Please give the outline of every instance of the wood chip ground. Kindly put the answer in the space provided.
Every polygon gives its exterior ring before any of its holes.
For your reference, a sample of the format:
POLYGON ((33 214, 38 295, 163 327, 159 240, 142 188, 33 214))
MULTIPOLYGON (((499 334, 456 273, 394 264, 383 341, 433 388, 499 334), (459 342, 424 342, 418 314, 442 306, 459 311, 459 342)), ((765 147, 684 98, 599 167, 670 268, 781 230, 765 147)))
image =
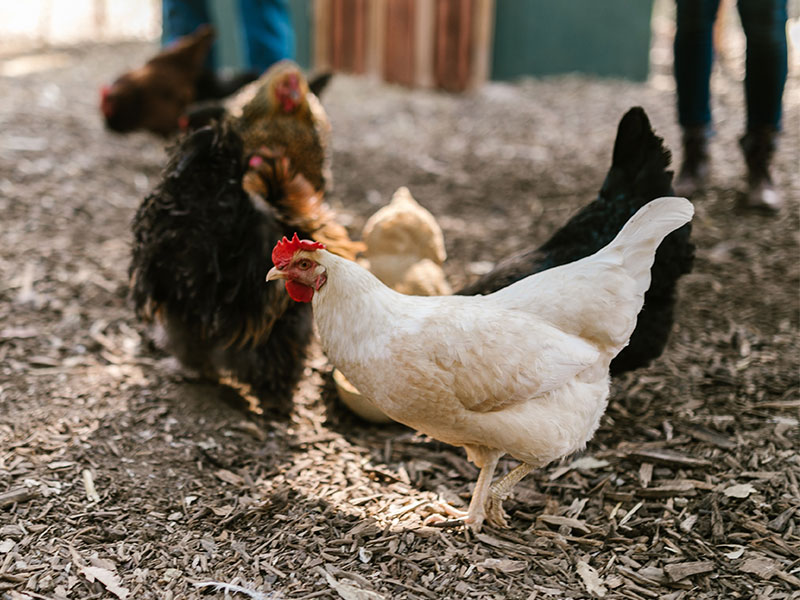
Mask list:
MULTIPOLYGON (((149 345, 126 300, 129 223, 141 198, 156 181, 165 157, 161 141, 144 134, 120 138, 102 130, 97 107, 99 86, 155 51, 152 42, 63 48, 58 67, 0 79, 0 534, 0 596, 3 600, 264 598, 427 599, 449 598, 542 600, 551 598, 788 600, 800 597, 799 311, 800 83, 794 68, 785 95, 785 131, 774 171, 789 207, 777 217, 741 213, 735 207, 744 167, 736 144, 744 120, 741 47, 735 45, 714 74, 713 178, 709 192, 696 200, 696 270, 681 282, 677 322, 669 348, 654 366, 615 381, 608 412, 585 454, 528 475, 507 503, 512 528, 480 533, 423 526, 438 499, 465 504, 478 473, 462 452, 398 426, 374 426, 358 420, 337 403, 327 361, 316 352, 288 419, 255 415, 232 391, 194 379, 149 345)), ((437 217, 444 230, 449 256, 445 271, 455 287, 513 251, 541 242, 596 193, 608 168, 617 121, 631 105, 643 105, 657 130, 680 155, 668 63, 668 30, 654 52, 654 74, 646 85, 572 76, 491 86, 460 96, 388 86, 338 75, 324 98, 334 125, 335 187, 331 200, 353 232, 403 184, 437 217)), ((6 53, 0 61, 50 52, 6 53)))

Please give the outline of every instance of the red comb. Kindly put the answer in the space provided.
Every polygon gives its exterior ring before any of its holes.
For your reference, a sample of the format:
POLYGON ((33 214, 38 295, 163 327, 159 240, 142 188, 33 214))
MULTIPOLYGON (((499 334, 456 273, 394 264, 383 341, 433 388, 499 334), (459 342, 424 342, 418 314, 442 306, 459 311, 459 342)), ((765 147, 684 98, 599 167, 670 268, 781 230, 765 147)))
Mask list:
POLYGON ((272 260, 275 266, 279 268, 283 268, 288 265, 294 255, 297 251, 304 250, 311 251, 319 249, 326 249, 323 243, 306 240, 300 240, 295 232, 291 241, 285 237, 277 243, 272 253, 272 260))
POLYGON ((101 90, 101 111, 106 118, 110 117, 113 111, 109 97, 110 91, 110 86, 102 86, 100 92, 101 90))

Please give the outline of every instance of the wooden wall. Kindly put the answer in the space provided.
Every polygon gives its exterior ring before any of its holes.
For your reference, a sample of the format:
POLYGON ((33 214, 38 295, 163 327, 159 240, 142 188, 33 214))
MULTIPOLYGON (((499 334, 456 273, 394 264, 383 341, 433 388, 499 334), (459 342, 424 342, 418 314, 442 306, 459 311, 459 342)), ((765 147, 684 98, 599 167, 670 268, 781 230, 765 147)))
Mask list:
POLYGON ((494 0, 314 0, 314 64, 316 69, 331 69, 361 74, 368 73, 388 81, 410 86, 435 87, 453 91, 460 91, 474 87, 487 79, 491 58, 494 0))

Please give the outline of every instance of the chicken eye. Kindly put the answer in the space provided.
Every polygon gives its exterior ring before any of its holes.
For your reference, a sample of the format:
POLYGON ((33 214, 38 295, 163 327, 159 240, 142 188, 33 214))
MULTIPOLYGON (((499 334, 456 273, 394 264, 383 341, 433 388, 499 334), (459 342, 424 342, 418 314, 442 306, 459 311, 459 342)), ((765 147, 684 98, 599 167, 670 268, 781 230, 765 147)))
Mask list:
POLYGON ((308 259, 303 259, 298 262, 298 268, 302 270, 306 270, 310 269, 312 265, 312 261, 308 259))

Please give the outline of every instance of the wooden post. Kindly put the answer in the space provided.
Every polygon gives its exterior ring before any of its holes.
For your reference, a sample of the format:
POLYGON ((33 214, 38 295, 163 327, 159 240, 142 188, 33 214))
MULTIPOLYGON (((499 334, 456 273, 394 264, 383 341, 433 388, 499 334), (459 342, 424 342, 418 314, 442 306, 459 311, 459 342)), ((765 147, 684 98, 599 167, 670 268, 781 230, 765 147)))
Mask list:
POLYGON ((472 72, 469 87, 474 88, 480 86, 490 78, 490 68, 492 57, 492 50, 494 23, 495 0, 475 0, 475 15, 472 54, 472 72))
POLYGON ((331 54, 331 15, 330 11, 331 7, 330 0, 315 0, 314 7, 314 21, 313 25, 314 31, 314 55, 313 60, 314 68, 321 71, 332 69, 331 54))
POLYGON ((415 24, 415 59, 414 64, 415 78, 415 85, 422 87, 434 87, 434 45, 436 30, 436 13, 435 0, 417 0, 415 24))
POLYGON ((387 3, 385 48, 384 61, 384 78, 388 81, 410 86, 414 84, 415 42, 414 28, 415 20, 415 0, 391 0, 387 3))
POLYGON ((386 6, 387 0, 370 0, 368 7, 366 41, 365 69, 367 73, 378 78, 382 78, 382 71, 384 62, 386 33, 386 6))

